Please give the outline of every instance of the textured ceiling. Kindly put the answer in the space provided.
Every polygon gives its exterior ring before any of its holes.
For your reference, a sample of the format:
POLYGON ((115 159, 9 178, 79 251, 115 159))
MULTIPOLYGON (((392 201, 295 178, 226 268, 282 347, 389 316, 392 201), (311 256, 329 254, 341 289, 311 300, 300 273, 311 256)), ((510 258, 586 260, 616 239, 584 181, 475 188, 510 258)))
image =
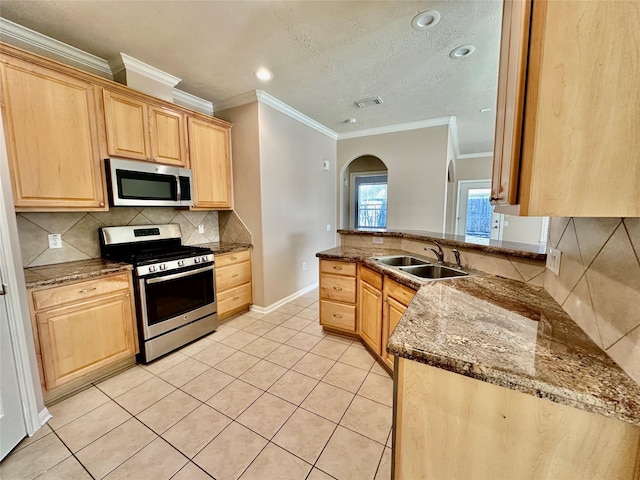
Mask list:
POLYGON ((0 16, 108 60, 117 58, 120 51, 184 80, 176 87, 215 103, 258 88, 266 92, 338 133, 450 116, 457 117, 461 154, 492 151, 494 126, 501 15, 501 2, 496 0, 398 1, 1 1, 0 16), (411 20, 417 13, 432 9, 439 10, 441 22, 431 30, 418 31, 411 28, 411 20), (476 53, 465 59, 450 59, 449 51, 464 44, 476 45, 476 53), (356 99, 381 96, 384 104, 362 110, 353 103, 356 99), (262 65, 275 74, 269 83, 259 82, 252 73, 262 65), (343 123, 350 116, 357 119, 355 126, 343 123), (492 112, 480 113, 482 108, 491 108, 492 112))

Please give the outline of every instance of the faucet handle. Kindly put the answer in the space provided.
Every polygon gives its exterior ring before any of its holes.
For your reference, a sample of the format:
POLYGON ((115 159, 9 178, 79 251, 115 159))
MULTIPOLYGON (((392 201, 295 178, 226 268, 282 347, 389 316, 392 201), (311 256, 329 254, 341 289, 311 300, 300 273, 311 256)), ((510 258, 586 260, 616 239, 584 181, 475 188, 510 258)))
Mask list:
POLYGON ((453 249, 452 252, 454 255, 456 260, 456 264, 458 268, 462 268, 460 254, 459 250, 455 249, 453 249))

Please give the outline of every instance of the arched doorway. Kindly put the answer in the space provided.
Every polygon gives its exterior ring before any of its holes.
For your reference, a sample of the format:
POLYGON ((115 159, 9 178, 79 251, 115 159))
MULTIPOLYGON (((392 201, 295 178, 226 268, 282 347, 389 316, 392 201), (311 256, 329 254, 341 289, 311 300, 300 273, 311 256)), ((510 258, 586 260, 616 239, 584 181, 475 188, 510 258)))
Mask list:
POLYGON ((387 176, 388 170, 384 162, 378 157, 371 155, 362 155, 352 160, 343 170, 341 194, 342 227, 352 229, 382 229, 387 227, 387 176))

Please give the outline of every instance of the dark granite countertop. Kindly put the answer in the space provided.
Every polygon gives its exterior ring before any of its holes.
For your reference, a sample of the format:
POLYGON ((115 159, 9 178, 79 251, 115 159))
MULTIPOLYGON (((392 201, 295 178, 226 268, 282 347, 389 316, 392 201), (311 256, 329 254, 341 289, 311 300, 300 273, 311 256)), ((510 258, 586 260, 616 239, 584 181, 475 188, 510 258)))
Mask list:
POLYGON ((132 265, 126 263, 98 258, 94 259, 84 260, 26 268, 24 269, 26 285, 27 289, 33 289, 38 287, 58 285, 64 283, 78 281, 120 272, 124 272, 132 270, 132 265))
POLYGON ((242 243, 222 242, 210 242, 212 243, 200 244, 196 246, 209 248, 216 254, 221 254, 234 252, 247 250, 252 248, 251 244, 242 243))
POLYGON ((316 254, 320 258, 358 261, 392 276, 396 280, 418 291, 389 340, 387 350, 395 355, 424 363, 456 373, 640 426, 640 387, 603 351, 598 348, 544 289, 516 281, 487 274, 463 278, 432 281, 407 280, 407 276, 394 269, 378 264, 369 258, 378 255, 408 254, 400 250, 350 247, 337 247, 316 254))
POLYGON ((348 235, 360 235, 383 236, 402 238, 421 241, 437 241, 443 245, 464 248, 473 248, 491 253, 496 253, 538 260, 546 260, 546 245, 536 245, 514 242, 491 240, 486 244, 469 241, 465 236, 426 231, 410 230, 393 230, 383 229, 377 230, 373 229, 359 230, 339 229, 336 233, 348 235))

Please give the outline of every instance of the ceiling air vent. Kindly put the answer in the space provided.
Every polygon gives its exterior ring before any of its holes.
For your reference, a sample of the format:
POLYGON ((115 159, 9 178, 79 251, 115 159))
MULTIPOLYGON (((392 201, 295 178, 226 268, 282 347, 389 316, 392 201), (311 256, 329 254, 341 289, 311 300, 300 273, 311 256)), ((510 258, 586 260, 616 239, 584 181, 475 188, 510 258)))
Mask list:
POLYGON ((362 108, 371 107, 369 106, 379 105, 383 103, 383 100, 379 97, 371 97, 373 98, 368 98, 362 99, 355 101, 355 103, 358 107, 362 108))

